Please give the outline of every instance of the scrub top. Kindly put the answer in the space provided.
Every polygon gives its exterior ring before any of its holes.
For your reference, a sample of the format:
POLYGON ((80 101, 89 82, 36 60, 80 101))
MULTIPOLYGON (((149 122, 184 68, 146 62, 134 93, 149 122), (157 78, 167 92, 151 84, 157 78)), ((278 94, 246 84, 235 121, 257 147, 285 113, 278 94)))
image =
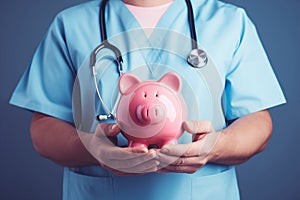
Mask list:
MULTIPOLYGON (((207 53, 215 65, 216 75, 205 82, 214 82, 214 77, 220 81, 221 94, 219 100, 222 105, 222 120, 214 125, 217 130, 226 127, 225 120, 230 120, 284 103, 285 99, 257 34, 255 27, 243 9, 229 4, 214 0, 192 0, 197 35, 199 44, 207 53)), ((23 75, 12 96, 10 103, 26 109, 43 113, 69 122, 74 123, 74 108, 72 108, 74 83, 80 69, 90 54, 101 42, 99 27, 99 7, 100 1, 91 1, 62 11, 56 16, 47 33, 37 49, 30 66, 23 75)), ((153 173, 136 176, 117 176, 98 166, 90 166, 69 168, 65 166, 63 181, 63 199, 67 200, 114 199, 170 199, 174 200, 191 199, 229 200, 239 199, 238 186, 234 166, 228 166, 209 163, 193 174, 185 174, 169 173, 163 174, 153 173)), ((183 59, 172 58, 172 52, 166 52, 160 49, 153 52, 148 48, 143 48, 140 57, 140 51, 127 49, 133 39, 136 45, 146 45, 141 41, 156 41, 160 35, 161 43, 171 44, 182 50, 183 57, 187 56, 191 48, 189 42, 177 41, 171 37, 155 34, 155 29, 149 39, 140 31, 138 35, 134 30, 141 30, 139 24, 121 0, 110 0, 106 6, 106 18, 107 34, 109 38, 123 38, 119 41, 115 40, 111 41, 124 52, 124 71, 134 71, 136 66, 150 65, 157 62, 181 74, 178 68, 187 66, 183 73, 186 79, 196 73, 183 59), (132 34, 123 34, 132 30, 132 34)), ((187 19, 188 15, 185 0, 175 0, 162 17, 157 25, 158 30, 172 30, 174 36, 179 33, 189 38, 190 33, 187 19)), ((108 69, 101 78, 102 83, 100 89, 105 100, 109 104, 112 94, 113 86, 117 83, 118 75, 116 71, 108 69)), ((199 103, 201 113, 199 119, 207 119, 206 115, 211 115, 211 110, 201 104, 211 101, 204 98, 195 97, 199 103)), ((189 84, 193 91, 206 86, 201 79, 190 78, 189 84)), ((212 102, 211 109, 215 106, 212 102)))

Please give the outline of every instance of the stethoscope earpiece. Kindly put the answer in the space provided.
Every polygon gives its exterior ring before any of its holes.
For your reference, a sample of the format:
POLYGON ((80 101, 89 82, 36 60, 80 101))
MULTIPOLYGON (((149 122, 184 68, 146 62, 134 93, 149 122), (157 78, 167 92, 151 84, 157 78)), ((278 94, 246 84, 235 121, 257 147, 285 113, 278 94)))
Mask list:
POLYGON ((197 68, 201 68, 207 65, 208 61, 208 59, 205 51, 204 51, 200 49, 193 49, 190 53, 187 59, 187 61, 192 67, 197 68))

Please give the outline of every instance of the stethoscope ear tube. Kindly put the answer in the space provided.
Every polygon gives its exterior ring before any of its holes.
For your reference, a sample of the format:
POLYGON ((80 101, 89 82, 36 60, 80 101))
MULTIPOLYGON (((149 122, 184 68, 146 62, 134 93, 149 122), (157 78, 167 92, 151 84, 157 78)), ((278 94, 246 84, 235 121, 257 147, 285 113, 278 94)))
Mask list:
POLYGON ((186 2, 188 10, 188 19, 189 23, 190 31, 192 46, 192 50, 197 49, 198 49, 197 40, 196 32, 195 27, 194 19, 194 15, 192 7, 190 0, 186 0, 186 2))
POLYGON ((111 44, 106 40, 105 41, 94 49, 92 53, 90 58, 91 66, 96 66, 97 60, 97 55, 100 51, 104 49, 108 49, 112 51, 115 55, 117 64, 118 64, 118 71, 120 76, 123 72, 123 66, 122 68, 123 59, 120 50, 115 46, 111 44))
POLYGON ((103 42, 93 51, 91 60, 91 64, 93 67, 96 63, 96 57, 99 51, 105 48, 107 48, 114 52, 115 55, 117 59, 119 75, 120 75, 124 72, 123 71, 122 65, 123 61, 122 55, 119 49, 115 46, 109 43, 107 39, 107 32, 105 22, 106 22, 105 17, 105 6, 108 0, 104 0, 101 2, 99 19, 100 29, 101 39, 103 42))
POLYGON ((107 34, 105 22, 105 6, 108 0, 103 0, 100 7, 100 12, 99 19, 100 29, 101 39, 102 41, 106 41, 107 39, 107 34))

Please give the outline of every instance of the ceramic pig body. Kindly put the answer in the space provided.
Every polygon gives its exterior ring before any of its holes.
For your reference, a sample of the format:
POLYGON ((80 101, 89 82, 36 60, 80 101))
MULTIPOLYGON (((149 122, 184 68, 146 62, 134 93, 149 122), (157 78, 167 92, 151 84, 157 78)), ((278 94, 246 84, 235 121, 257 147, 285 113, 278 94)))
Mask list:
POLYGON ((176 73, 170 72, 157 81, 148 80, 144 81, 139 80, 136 76, 128 73, 121 75, 119 82, 119 89, 122 96, 119 103, 117 111, 117 122, 121 129, 123 134, 129 142, 129 147, 140 146, 148 147, 151 145, 155 145, 159 148, 166 144, 173 143, 177 143, 178 138, 183 134, 182 124, 187 118, 187 108, 181 93, 181 79, 176 73))

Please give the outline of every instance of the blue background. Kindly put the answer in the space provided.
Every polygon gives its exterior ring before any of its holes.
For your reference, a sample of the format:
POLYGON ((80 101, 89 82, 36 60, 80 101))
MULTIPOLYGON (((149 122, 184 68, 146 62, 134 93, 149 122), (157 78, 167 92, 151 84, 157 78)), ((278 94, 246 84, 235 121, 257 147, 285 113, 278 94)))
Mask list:
MULTIPOLYGON (((0 134, 0 200, 7 200, 34 200, 39 199, 52 200, 61 198, 62 176, 62 168, 51 161, 41 157, 35 152, 32 146, 29 133, 29 126, 31 113, 9 105, 8 102, 13 90, 22 74, 30 62, 32 56, 38 44, 41 40, 54 16, 62 9, 85 1, 81 0, 23 0, 0 1, 0 92, 1 117, 0 124, 3 129, 0 134)), ((266 150, 244 164, 237 166, 242 200, 247 199, 263 200, 270 199, 274 200, 285 199, 293 200, 300 199, 300 159, 299 152, 300 130, 299 126, 300 80, 299 76, 300 72, 300 0, 253 0, 249 1, 227 0, 227 1, 245 8, 248 14, 256 25, 271 62, 284 91, 288 101, 286 105, 277 107, 271 110, 274 124, 273 135, 266 150)))

